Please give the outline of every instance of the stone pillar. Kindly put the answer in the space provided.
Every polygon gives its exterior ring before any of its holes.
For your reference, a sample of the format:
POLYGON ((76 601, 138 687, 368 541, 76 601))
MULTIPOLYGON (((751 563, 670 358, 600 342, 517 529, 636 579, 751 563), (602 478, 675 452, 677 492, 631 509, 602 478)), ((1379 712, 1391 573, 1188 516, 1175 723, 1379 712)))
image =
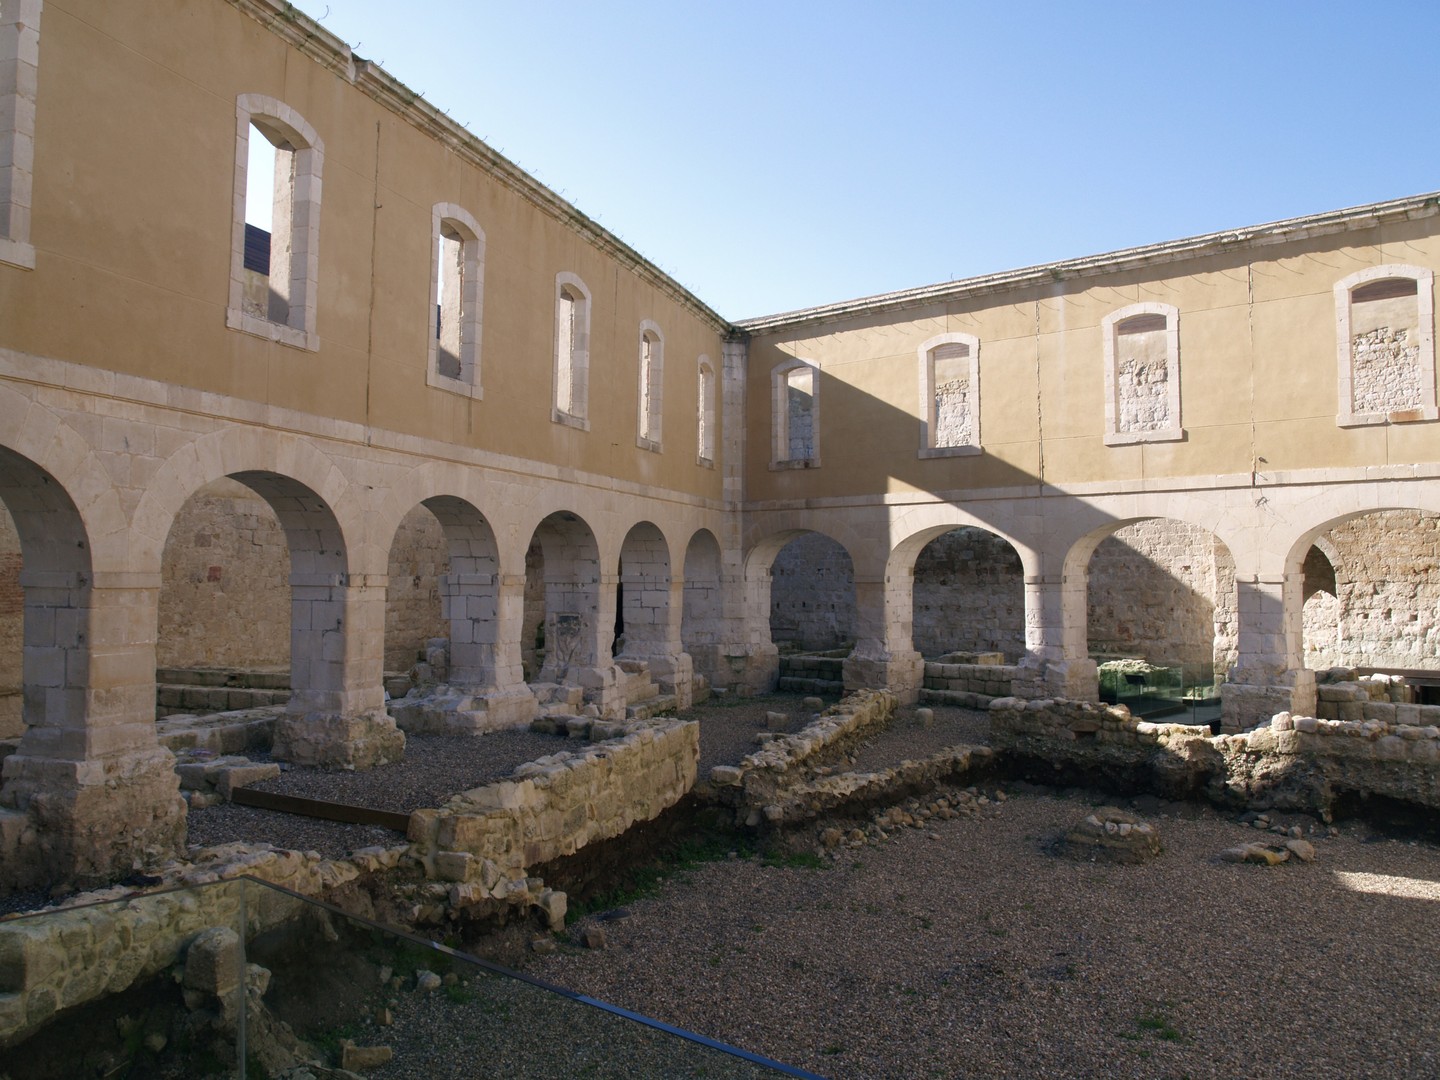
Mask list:
POLYGON ((405 739, 385 709, 383 685, 383 642, 387 578, 379 576, 295 572, 291 576, 292 603, 291 656, 292 697, 275 730, 273 753, 278 760, 329 767, 366 768, 402 759, 405 739))
POLYGON ((1073 575, 1026 575, 1024 582, 1026 652, 1014 681, 1015 696, 1034 699, 1055 698, 1083 701, 1098 701, 1097 665, 1089 658, 1087 645, 1086 570, 1073 575))
POLYGON ((670 579, 652 583, 641 603, 642 607, 653 615, 643 628, 639 639, 631 641, 631 607, 627 599, 625 656, 645 661, 652 677, 660 686, 663 693, 673 696, 679 709, 689 708, 693 701, 693 685, 694 663, 682 644, 681 632, 684 598, 684 582, 670 579))
POLYGON ((586 704, 594 705, 603 719, 623 719, 625 705, 616 667, 611 656, 615 610, 615 588, 619 579, 614 575, 601 575, 598 582, 578 581, 573 577, 556 579, 549 576, 552 572, 550 553, 547 549, 546 586, 545 661, 537 681, 581 688, 586 704))
POLYGON ((678 708, 688 708, 692 701, 693 664, 682 643, 681 628, 684 600, 684 585, 670 574, 668 559, 655 557, 656 551, 627 545, 625 556, 624 597, 624 648, 620 658, 645 662, 651 676, 664 693, 674 697, 678 708), (650 555, 648 562, 641 562, 643 555, 650 555))
POLYGON ((1268 722, 1275 713, 1286 711, 1313 716, 1316 710, 1315 674, 1304 668, 1301 653, 1303 573, 1237 576, 1238 658, 1221 690, 1223 730, 1229 732, 1248 730, 1268 722))
POLYGON ((389 711, 399 727, 408 732, 471 734, 524 725, 537 715, 536 699, 523 680, 519 646, 524 598, 524 576, 510 579, 508 605, 514 626, 506 626, 501 617, 504 586, 497 583, 498 575, 488 572, 450 572, 439 579, 443 614, 449 626, 450 656, 447 682, 430 692, 410 696, 390 704, 389 711))
POLYGON ((778 681, 779 667, 778 650, 771 641, 769 627, 769 575, 757 582, 746 581, 740 512, 745 498, 746 397, 748 342, 744 337, 727 340, 722 347, 722 484, 726 513, 718 535, 721 552, 719 584, 721 592, 721 628, 715 649, 717 656, 711 675, 713 684, 743 696, 771 693, 778 681))
POLYGON ((93 586, 81 572, 25 570, 20 580, 24 590, 24 711, 27 727, 18 752, 4 759, 0 817, 0 859, 9 888, 64 883, 91 885, 167 859, 183 847, 186 811, 179 793, 173 755, 158 744, 155 734, 155 637, 159 588, 158 575, 96 573, 93 586))
POLYGON ((923 658, 912 646, 912 615, 910 586, 914 574, 907 574, 902 581, 892 584, 888 577, 864 580, 857 574, 855 581, 857 642, 843 666, 844 687, 847 692, 860 689, 887 689, 895 694, 899 703, 905 705, 917 703, 923 679, 923 658))

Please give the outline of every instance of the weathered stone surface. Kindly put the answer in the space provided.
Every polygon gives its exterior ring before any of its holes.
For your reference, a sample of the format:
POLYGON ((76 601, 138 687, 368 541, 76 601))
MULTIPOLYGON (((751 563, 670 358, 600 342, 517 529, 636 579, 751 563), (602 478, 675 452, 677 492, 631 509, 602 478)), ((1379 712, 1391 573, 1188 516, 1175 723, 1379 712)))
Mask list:
POLYGON ((357 1046, 353 1040, 347 1039, 341 1042, 341 1067, 350 1070, 366 1070, 373 1069, 390 1062, 394 1056, 393 1048, 386 1046, 357 1046))
POLYGON ((1100 807, 1068 829, 1060 845, 1061 852, 1073 858, 1129 864, 1144 863, 1161 853, 1162 847, 1158 829, 1138 815, 1113 807, 1100 807))

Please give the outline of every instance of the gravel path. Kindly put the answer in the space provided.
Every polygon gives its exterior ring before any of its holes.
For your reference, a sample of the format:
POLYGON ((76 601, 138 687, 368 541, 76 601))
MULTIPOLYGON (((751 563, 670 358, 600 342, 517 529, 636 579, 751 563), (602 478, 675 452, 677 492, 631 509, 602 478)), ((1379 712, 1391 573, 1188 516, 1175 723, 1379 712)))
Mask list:
POLYGON ((1440 845, 1373 840, 1362 825, 1318 842, 1318 861, 1270 868, 1217 862, 1216 853, 1256 835, 1231 816, 1187 806, 1183 815, 1155 815, 1167 850, 1146 867, 1068 861, 1050 854, 1045 841, 1089 811, 1088 800, 1024 792, 972 820, 935 822, 876 845, 844 851, 828 870, 768 867, 753 859, 707 865, 629 907, 630 916, 605 923, 610 947, 600 952, 572 948, 529 962, 529 971, 550 981, 826 1075, 843 1077, 1387 1077, 1440 1075, 1440 1014, 1433 1008, 1440 961, 1440 845))

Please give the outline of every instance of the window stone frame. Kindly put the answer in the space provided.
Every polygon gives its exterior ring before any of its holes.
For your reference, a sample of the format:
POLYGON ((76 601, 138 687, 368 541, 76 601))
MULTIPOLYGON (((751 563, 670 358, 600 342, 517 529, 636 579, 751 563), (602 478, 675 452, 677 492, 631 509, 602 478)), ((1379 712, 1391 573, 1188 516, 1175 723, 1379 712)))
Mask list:
POLYGON ((950 332, 931 337, 917 347, 919 370, 921 431, 918 458, 925 459, 979 455, 983 452, 980 415, 980 370, 979 363, 980 341, 976 335, 961 332, 950 332), (954 446, 936 446, 934 351, 945 344, 960 344, 968 347, 972 442, 954 446))
POLYGON ((0 242, 0 262, 27 270, 35 269, 35 250, 31 240, 36 100, 38 86, 40 27, 44 0, 10 0, 0 7, 0 164, 0 242))
POLYGON ((663 438, 663 404, 664 338, 659 326, 652 319, 641 320, 637 355, 638 377, 637 425, 636 445, 642 449, 656 454, 662 452, 663 438), (647 366, 645 346, 648 334, 654 338, 647 366))
POLYGON ((588 415, 588 398, 590 355, 590 327, 592 303, 591 292, 579 276, 566 270, 556 274, 553 365, 552 374, 552 422, 586 431, 591 430, 588 415), (561 321, 563 294, 567 288, 580 295, 580 300, 571 343, 571 354, 569 359, 570 385, 566 401, 568 408, 561 408, 562 363, 561 348, 563 340, 561 321))
POLYGON ((815 362, 806 358, 795 357, 774 366, 771 373, 772 406, 771 423, 772 440, 769 470, 805 469, 821 467, 820 430, 821 411, 820 407, 821 367, 815 362), (788 389, 790 373, 803 368, 810 370, 812 383, 811 397, 812 451, 807 458, 789 458, 788 389))
POLYGON ((1353 427, 1440 419, 1437 407, 1434 341, 1433 271, 1423 267, 1404 264, 1385 264, 1360 270, 1342 279, 1334 286, 1337 334, 1337 427, 1353 427), (1354 411, 1354 358, 1352 336, 1352 295, 1356 288, 1371 282, 1391 279, 1406 279, 1415 281, 1420 405, 1418 409, 1400 410, 1386 413, 1354 411))
MULTIPOLYGON (((233 203, 230 290, 225 322, 229 328, 309 351, 317 351, 320 343, 316 328, 319 252, 319 236, 324 145, 315 129, 289 105, 267 95, 248 93, 237 96, 236 113, 237 129, 233 203), (288 269, 292 288, 287 322, 283 323, 249 314, 243 311, 246 191, 250 129, 256 117, 293 143, 294 174, 290 196, 291 260, 288 269)), ((271 277, 274 271, 275 231, 272 224, 271 277)))
POLYGON ((427 386, 479 400, 484 397, 481 379, 481 338, 483 327, 483 305, 486 238, 483 230, 476 219, 458 204, 441 202, 432 207, 432 224, 430 249, 430 299, 427 322, 428 357, 427 386), (439 371, 440 343, 434 320, 441 304, 438 251, 443 229, 448 224, 461 236, 462 286, 460 300, 459 377, 451 377, 439 371))
POLYGON ((1115 446, 1180 441, 1186 438, 1181 412, 1179 333, 1178 308, 1173 305, 1156 302, 1144 302, 1130 305, 1112 312, 1102 319, 1101 328, 1104 347, 1105 402, 1105 424, 1104 445, 1115 446), (1119 430, 1121 411, 1119 399, 1120 381, 1118 367, 1119 359, 1117 341, 1120 324, 1141 315, 1162 315, 1166 321, 1165 333, 1167 386, 1167 405, 1170 422, 1166 427, 1147 431, 1123 432, 1119 430))
POLYGON ((714 366, 706 354, 701 354, 697 360, 697 465, 711 469, 715 468, 717 409, 717 380, 714 366))

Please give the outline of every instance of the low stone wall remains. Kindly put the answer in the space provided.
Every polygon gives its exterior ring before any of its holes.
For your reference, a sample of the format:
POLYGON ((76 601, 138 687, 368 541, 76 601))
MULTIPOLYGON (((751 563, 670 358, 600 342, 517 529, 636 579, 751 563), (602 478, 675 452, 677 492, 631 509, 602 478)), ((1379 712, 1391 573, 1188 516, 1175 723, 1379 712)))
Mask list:
MULTIPOLYGON (((205 850, 195 862, 170 867, 165 886, 207 886, 145 894, 119 888, 83 895, 86 905, 0 922, 0 1048, 16 1044, 66 1009, 119 992, 180 962, 191 942, 204 931, 217 926, 239 929, 244 874, 316 898, 367 873, 395 867, 406 847, 361 849, 346 860, 327 860, 311 854, 231 844, 205 850)), ((250 885, 243 899, 249 937, 295 918, 302 904, 286 894, 250 885)))
MULTIPOLYGON (((604 739, 579 749, 546 756, 518 767, 508 778, 454 796, 442 808, 417 810, 410 816, 411 855, 423 863, 427 878, 448 883, 449 903, 454 909, 501 899, 530 887, 526 869, 571 854, 587 844, 619 835, 635 823, 651 819, 679 801, 695 785, 699 756, 699 723, 668 718, 618 723, 571 718, 569 724, 587 724, 589 731, 570 731, 604 739)), ((541 905, 553 924, 564 919, 565 894, 547 891, 541 905)))
POLYGON ((1124 706, 1101 706, 1083 702, 1003 698, 991 703, 991 740, 995 751, 1047 764, 1058 772, 1077 772, 1173 798, 1204 797, 1222 806, 1284 809, 1316 813, 1328 819, 1337 801, 1346 796, 1382 796, 1419 807, 1440 809, 1440 727, 1375 719, 1337 720, 1277 714, 1267 726, 1240 734, 1210 736, 1208 727, 1136 721, 1124 706))
POLYGON ((898 699, 889 691, 862 690, 850 694, 796 734, 771 738, 764 748, 742 760, 739 766, 715 766, 701 794, 733 811, 737 823, 748 827, 797 825, 842 808, 850 810, 895 802, 916 791, 930 789, 988 765, 994 757, 989 747, 960 745, 945 748, 921 760, 905 760, 889 768, 863 772, 838 772, 829 764, 883 727, 892 719, 898 699))

